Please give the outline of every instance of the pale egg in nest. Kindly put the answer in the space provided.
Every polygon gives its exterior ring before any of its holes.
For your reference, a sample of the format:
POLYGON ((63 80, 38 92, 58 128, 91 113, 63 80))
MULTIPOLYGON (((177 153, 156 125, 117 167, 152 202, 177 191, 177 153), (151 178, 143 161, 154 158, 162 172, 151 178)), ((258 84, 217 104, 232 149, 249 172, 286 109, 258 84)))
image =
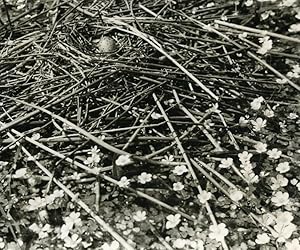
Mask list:
POLYGON ((117 45, 116 41, 112 38, 108 36, 103 36, 98 40, 96 45, 100 53, 112 53, 116 51, 117 49, 117 45))

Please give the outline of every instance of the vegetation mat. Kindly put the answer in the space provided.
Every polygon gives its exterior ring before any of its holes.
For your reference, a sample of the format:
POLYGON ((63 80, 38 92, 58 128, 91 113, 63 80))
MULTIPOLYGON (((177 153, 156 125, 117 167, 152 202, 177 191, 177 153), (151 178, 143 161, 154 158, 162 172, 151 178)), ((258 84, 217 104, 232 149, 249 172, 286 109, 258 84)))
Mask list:
POLYGON ((300 249, 300 199, 300 163, 299 95, 300 63, 300 3, 294 0, 253 1, 159 0, 153 1, 101 0, 64 1, 52 0, 2 0, 0 6, 0 239, 0 249, 98 249, 107 250, 130 249, 243 249, 300 249))

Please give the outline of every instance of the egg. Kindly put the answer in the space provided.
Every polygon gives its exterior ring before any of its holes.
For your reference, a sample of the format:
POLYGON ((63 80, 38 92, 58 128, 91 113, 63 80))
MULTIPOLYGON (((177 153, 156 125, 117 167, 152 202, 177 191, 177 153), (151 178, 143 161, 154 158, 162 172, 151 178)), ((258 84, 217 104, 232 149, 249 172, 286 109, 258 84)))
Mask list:
POLYGON ((100 52, 103 53, 111 53, 116 51, 117 50, 117 46, 116 42, 113 38, 106 36, 102 36, 97 43, 97 47, 100 52))

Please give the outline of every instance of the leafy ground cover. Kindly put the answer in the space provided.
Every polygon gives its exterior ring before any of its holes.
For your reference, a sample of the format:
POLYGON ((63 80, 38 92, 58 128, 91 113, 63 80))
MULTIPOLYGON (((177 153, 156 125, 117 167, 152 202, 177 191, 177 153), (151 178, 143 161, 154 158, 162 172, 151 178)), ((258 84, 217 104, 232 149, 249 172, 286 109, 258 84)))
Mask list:
POLYGON ((100 249, 104 250, 133 249, 242 249, 277 249, 300 250, 299 210, 300 172, 299 87, 300 71, 300 4, 293 0, 251 1, 190 1, 186 0, 128 1, 42 1, 2 0, 0 12, 0 212, 0 249, 100 249))

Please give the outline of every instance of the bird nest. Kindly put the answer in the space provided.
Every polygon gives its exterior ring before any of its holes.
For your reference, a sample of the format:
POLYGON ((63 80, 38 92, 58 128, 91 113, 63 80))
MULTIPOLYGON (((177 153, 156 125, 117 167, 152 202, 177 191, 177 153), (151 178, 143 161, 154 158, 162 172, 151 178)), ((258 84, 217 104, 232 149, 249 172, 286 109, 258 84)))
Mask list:
POLYGON ((35 249, 52 244, 49 249, 118 249, 171 249, 175 248, 200 249, 201 244, 208 248, 241 249, 244 242, 254 249, 257 234, 267 235, 269 247, 283 247, 285 241, 278 240, 278 232, 262 218, 269 212, 299 211, 297 184, 299 173, 299 88, 300 68, 299 36, 296 25, 297 3, 281 7, 280 2, 222 1, 132 1, 4 1, 1 6, 0 83, 1 96, 0 199, 0 224, 3 249, 14 243, 23 249, 35 249), (274 186, 274 178, 293 180, 295 184, 274 186), (70 211, 80 211, 80 216, 69 225, 69 218, 79 215, 70 211), (34 225, 38 226, 49 225, 49 230, 39 231, 34 225))

